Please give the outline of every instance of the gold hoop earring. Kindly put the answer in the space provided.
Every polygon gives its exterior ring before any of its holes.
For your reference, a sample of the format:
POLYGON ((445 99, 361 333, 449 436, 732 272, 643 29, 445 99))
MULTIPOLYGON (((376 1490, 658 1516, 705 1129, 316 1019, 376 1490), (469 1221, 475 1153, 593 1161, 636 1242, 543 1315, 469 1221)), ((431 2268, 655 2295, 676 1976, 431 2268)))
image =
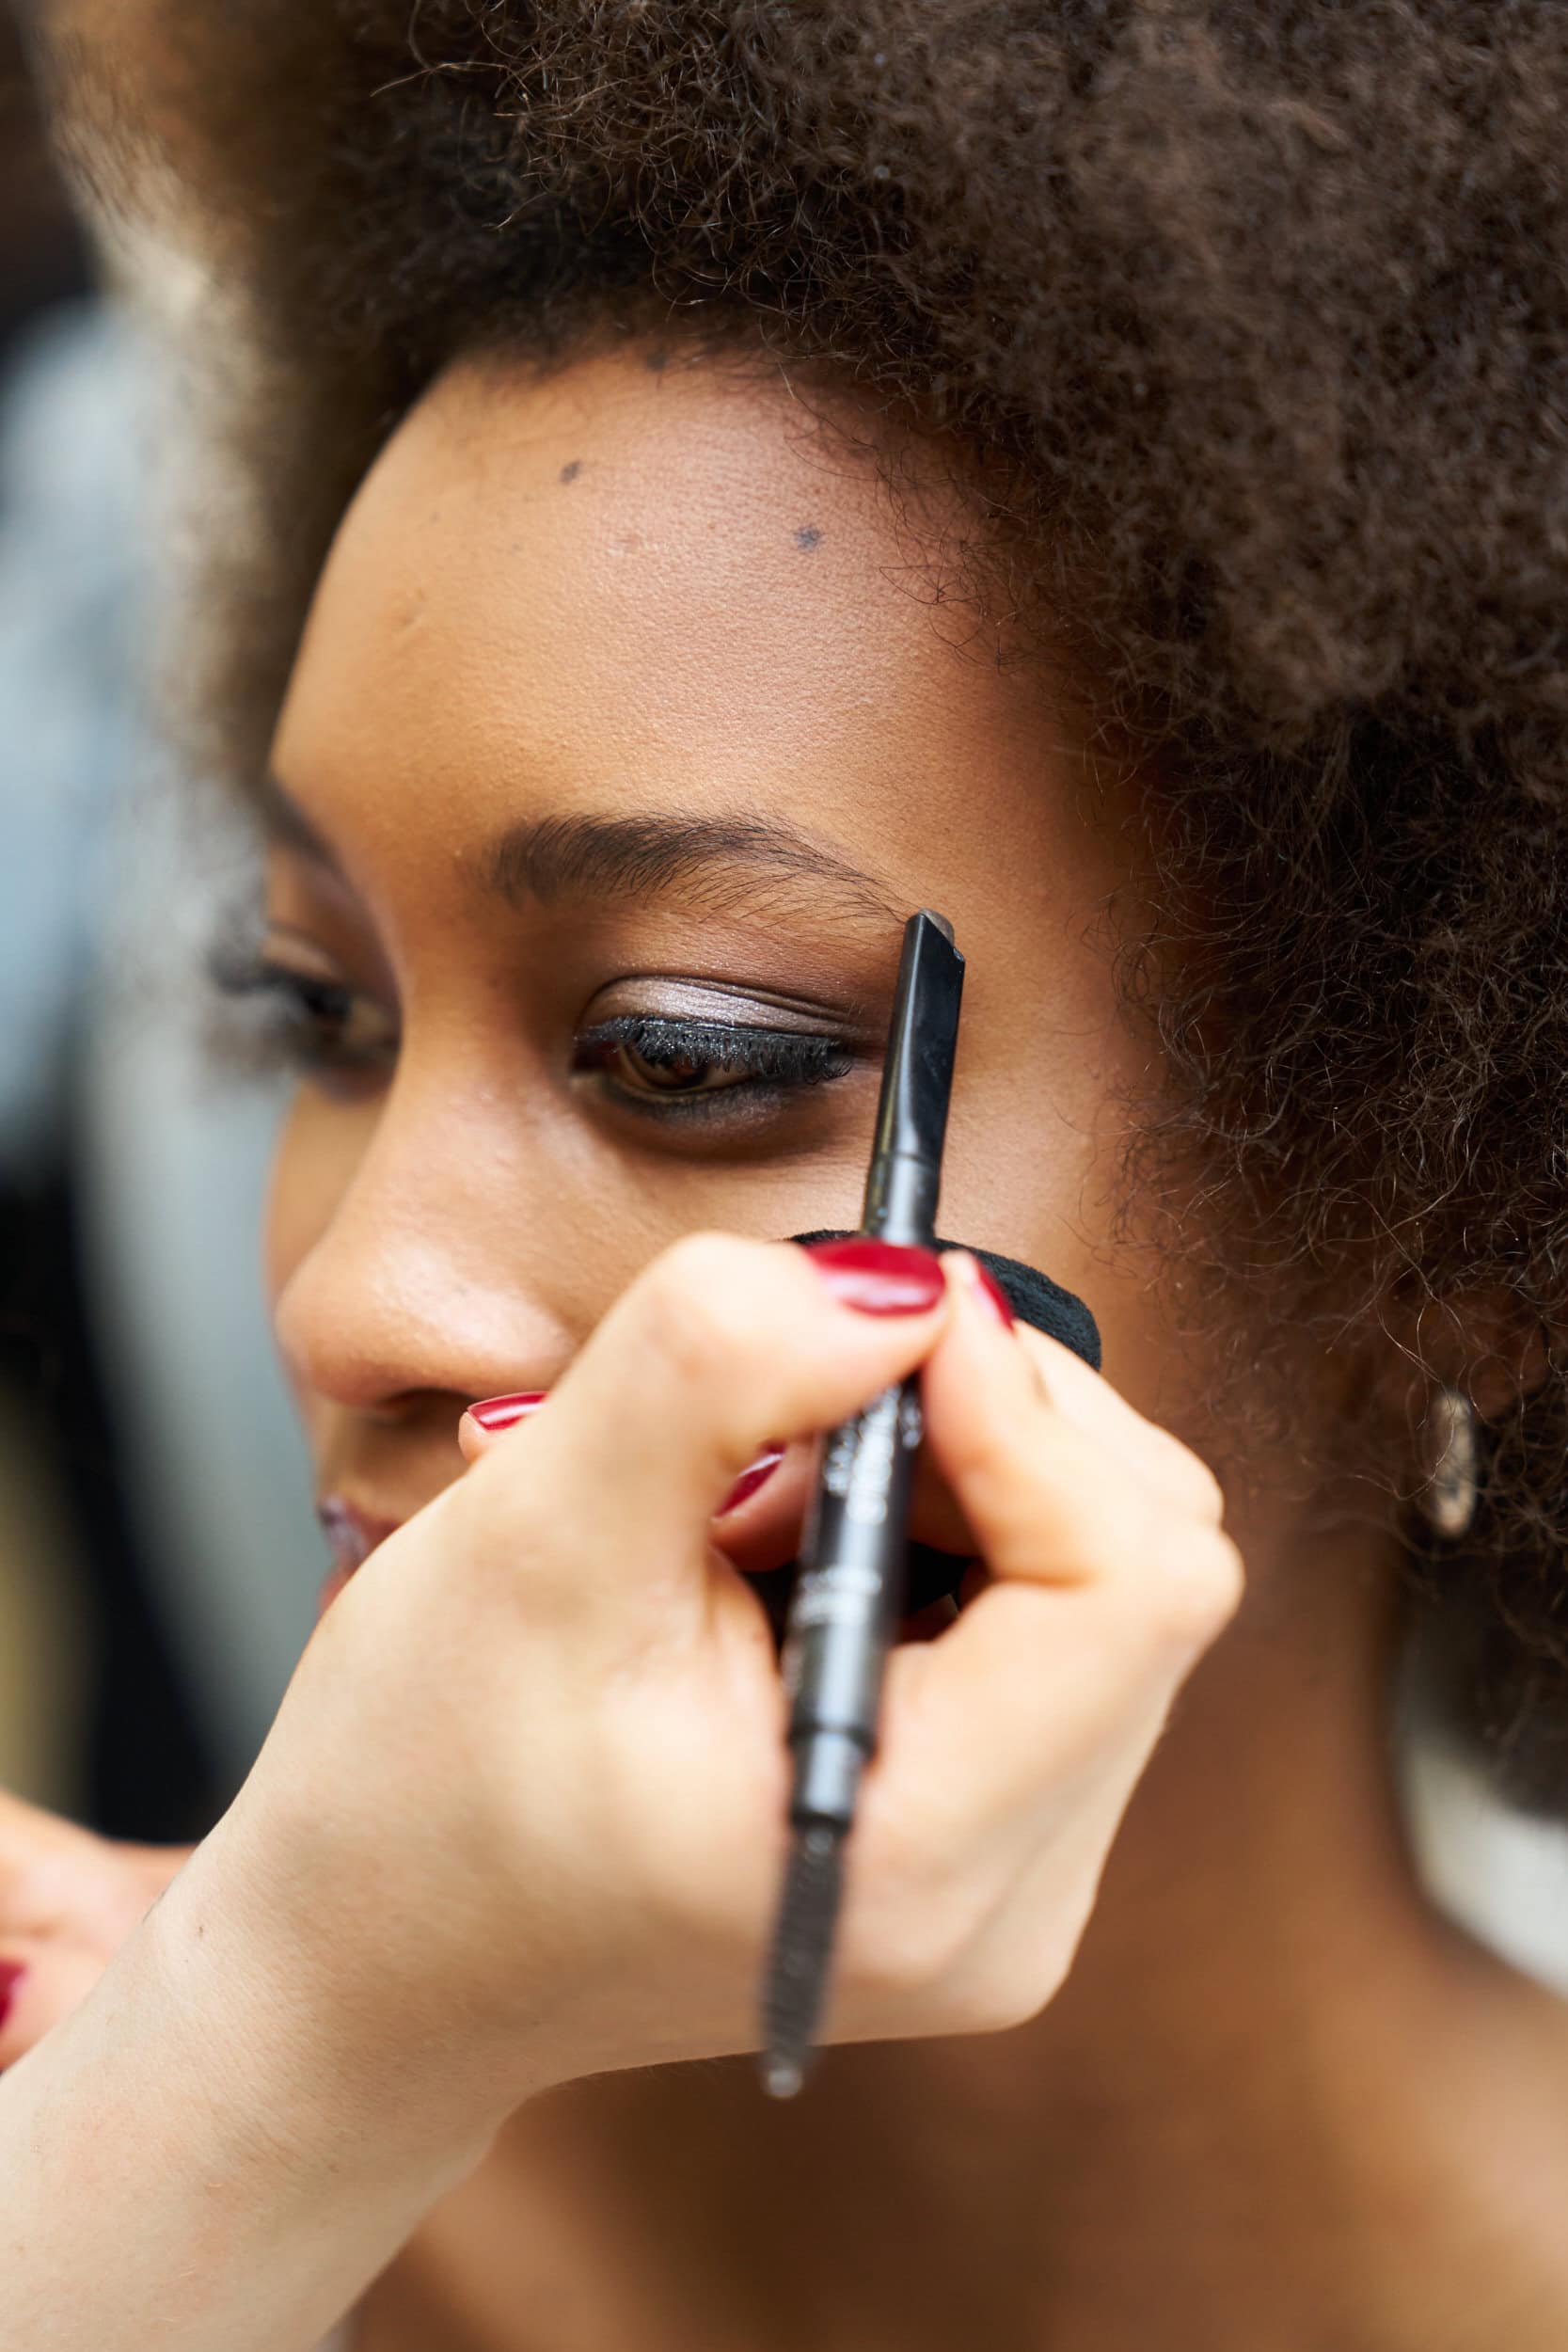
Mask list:
POLYGON ((1462 1391, 1445 1385, 1433 1391, 1423 1435, 1424 1480, 1416 1504, 1429 1527, 1450 1541, 1466 1534, 1473 1520, 1479 1497, 1479 1447, 1477 1417, 1472 1403, 1462 1391))

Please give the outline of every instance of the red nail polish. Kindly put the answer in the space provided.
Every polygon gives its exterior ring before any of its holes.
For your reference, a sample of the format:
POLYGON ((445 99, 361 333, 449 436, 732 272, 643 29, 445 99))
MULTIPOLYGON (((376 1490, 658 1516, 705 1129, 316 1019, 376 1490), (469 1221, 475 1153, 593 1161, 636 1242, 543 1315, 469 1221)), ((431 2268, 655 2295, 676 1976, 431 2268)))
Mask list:
POLYGON ((1005 1292, 990 1272, 978 1258, 971 1260, 974 1270, 976 1292, 991 1308, 1004 1327, 1010 1329, 1015 1322, 1014 1312, 1005 1292))
POLYGON ((870 1315, 889 1315, 927 1312, 941 1301, 944 1285, 939 1259, 929 1251, 863 1237, 807 1245, 807 1253, 840 1303, 870 1315))
POLYGON ((0 2031, 4 2028, 11 2012, 17 1990, 27 1972, 24 1963, 0 1961, 0 2031))
POLYGON ((547 1399, 547 1392, 521 1392, 481 1401, 467 1408, 469 1416, 487 1432, 494 1433, 509 1428, 536 1411, 547 1399))
POLYGON ((760 1456, 742 1473, 719 1507, 715 1516, 721 1517, 736 1509, 768 1481, 784 1457, 783 1451, 771 1451, 760 1456))

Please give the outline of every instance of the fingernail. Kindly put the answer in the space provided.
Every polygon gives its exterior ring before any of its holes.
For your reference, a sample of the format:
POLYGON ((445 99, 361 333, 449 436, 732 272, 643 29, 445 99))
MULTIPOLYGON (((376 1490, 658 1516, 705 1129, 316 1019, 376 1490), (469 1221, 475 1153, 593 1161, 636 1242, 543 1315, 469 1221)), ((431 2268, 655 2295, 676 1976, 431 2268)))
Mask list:
POLYGON ((0 1962, 0 2030, 4 2029, 11 2012, 18 1988, 27 1972, 25 1964, 12 1962, 0 1962))
POLYGON ((807 1253, 840 1303, 872 1316, 929 1312, 942 1299, 944 1286, 940 1259, 927 1250, 860 1237, 808 1245, 807 1253))
POLYGON ((759 1456, 739 1477, 719 1508, 715 1516, 721 1517, 736 1509, 768 1481, 784 1456, 782 1450, 775 1450, 759 1456))
POLYGON ((982 1261, 967 1252, 960 1263, 974 1293, 992 1311, 1005 1328, 1011 1328, 1015 1320, 1014 1312, 1004 1290, 982 1261))
POLYGON ((547 1392, 522 1392, 483 1400, 467 1407, 468 1416, 487 1432, 494 1433, 509 1428, 531 1415, 547 1400, 547 1392))

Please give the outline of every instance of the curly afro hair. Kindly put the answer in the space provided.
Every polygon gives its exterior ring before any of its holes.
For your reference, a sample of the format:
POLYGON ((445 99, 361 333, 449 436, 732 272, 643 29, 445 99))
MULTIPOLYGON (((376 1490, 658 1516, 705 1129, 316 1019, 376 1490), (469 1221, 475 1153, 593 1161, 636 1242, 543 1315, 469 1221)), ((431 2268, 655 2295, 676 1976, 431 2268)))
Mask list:
MULTIPOLYGON (((139 142, 142 198, 174 167, 223 280, 241 289, 253 378, 240 441, 259 532, 233 598, 222 705, 242 769, 270 725, 330 532, 388 432, 450 360, 485 344, 550 356, 616 324, 762 345, 818 363, 872 408, 949 429, 968 449, 1014 612, 1068 639, 1106 736, 1136 752, 1164 882, 1161 933, 1124 951, 1128 995, 1158 1027, 1166 1084, 1141 1116, 1140 1199, 1188 1178, 1180 1225, 1190 1270, 1195 1201, 1218 1270, 1280 1328, 1393 1333, 1418 1367, 1464 1385, 1477 1368, 1465 1302, 1479 1302, 1537 1372, 1490 1421, 1480 1517, 1464 1545, 1412 1552, 1412 1595, 1451 1639, 1451 1702, 1515 1803, 1568 1805, 1568 1422, 1559 1362, 1568 1258, 1568 33, 1560 0, 235 0, 203 10, 134 0, 139 76, 65 32, 60 54, 89 176, 139 142)), ((1384 1433, 1387 1486, 1411 1480, 1409 1430, 1384 1433)))

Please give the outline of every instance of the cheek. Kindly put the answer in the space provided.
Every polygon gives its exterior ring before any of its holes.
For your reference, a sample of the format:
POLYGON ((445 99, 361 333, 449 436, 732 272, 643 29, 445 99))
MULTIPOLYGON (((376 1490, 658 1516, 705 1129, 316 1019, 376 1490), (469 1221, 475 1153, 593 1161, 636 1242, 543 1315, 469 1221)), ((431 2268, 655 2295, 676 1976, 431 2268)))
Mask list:
POLYGON ((297 1093, 283 1123, 274 1153, 265 1214, 264 1260, 268 1302, 274 1313, 291 1278, 327 1232, 373 1136, 380 1106, 374 1103, 353 1104, 335 1103, 306 1087, 297 1093))

